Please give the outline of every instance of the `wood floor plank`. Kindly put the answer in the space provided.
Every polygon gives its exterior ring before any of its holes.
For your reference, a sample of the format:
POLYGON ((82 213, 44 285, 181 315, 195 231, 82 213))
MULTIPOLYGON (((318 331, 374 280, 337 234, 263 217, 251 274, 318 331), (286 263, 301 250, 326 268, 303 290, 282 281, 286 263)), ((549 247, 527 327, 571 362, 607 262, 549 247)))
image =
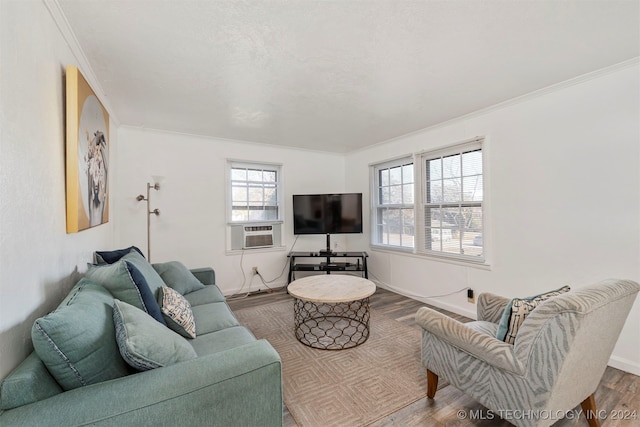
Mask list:
MULTIPOLYGON (((455 426, 466 427, 506 427, 512 425, 506 421, 502 420, 471 398, 452 386, 445 383, 439 389, 434 399, 423 398, 371 424, 371 427, 416 426, 451 427, 455 426)), ((595 395, 597 408, 607 419, 601 419, 602 427, 631 427, 640 426, 640 377, 619 370, 611 367, 607 367, 595 395), (613 420, 611 414, 633 414, 634 409, 637 415, 633 419, 631 415, 625 420, 613 420)), ((462 322, 467 322, 471 319, 426 304, 379 287, 375 294, 370 297, 370 306, 376 311, 407 325, 418 328, 415 322, 415 313, 420 307, 427 306, 462 322)), ((283 288, 274 292, 254 294, 243 298, 230 298, 228 302, 233 311, 280 301, 293 300, 283 288)), ((574 409, 579 416, 573 416, 558 421, 553 427, 569 427, 588 426, 585 417, 579 413, 580 409, 579 405, 574 409)), ((299 427, 285 406, 284 427, 299 427)))

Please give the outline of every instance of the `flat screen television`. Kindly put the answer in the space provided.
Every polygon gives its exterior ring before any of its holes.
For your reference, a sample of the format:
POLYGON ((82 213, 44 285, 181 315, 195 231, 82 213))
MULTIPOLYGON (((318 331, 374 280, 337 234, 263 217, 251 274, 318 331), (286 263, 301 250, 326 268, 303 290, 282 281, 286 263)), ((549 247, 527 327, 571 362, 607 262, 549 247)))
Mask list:
POLYGON ((309 234, 325 234, 362 233, 363 229, 362 216, 362 193, 341 193, 339 194, 315 194, 293 195, 294 234, 298 235, 309 234))

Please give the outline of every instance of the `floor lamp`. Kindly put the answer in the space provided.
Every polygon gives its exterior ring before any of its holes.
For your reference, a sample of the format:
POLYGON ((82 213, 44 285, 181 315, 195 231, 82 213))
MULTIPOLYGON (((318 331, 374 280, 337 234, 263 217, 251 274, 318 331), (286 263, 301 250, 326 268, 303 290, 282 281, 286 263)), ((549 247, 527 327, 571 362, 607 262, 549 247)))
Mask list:
POLYGON ((160 184, 158 183, 151 184, 147 183, 146 197, 141 194, 136 197, 136 201, 146 201, 147 207, 147 229, 146 227, 147 235, 147 256, 149 263, 151 260, 150 233, 150 218, 152 214, 158 216, 161 214, 159 209, 150 210, 150 190, 153 189, 157 191, 160 189, 160 184))

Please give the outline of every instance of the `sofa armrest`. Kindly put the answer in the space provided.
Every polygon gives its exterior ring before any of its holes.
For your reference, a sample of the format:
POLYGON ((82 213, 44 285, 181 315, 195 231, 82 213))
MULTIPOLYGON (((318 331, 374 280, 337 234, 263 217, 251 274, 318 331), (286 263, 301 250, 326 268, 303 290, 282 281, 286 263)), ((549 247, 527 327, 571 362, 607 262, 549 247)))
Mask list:
POLYGON ((208 267, 198 268, 190 270, 199 281, 205 285, 215 285, 215 272, 212 268, 208 267))
POLYGON ((417 311, 415 321, 424 331, 433 335, 445 343, 465 352, 478 359, 499 369, 506 370, 518 374, 522 374, 524 370, 519 361, 515 358, 513 346, 486 334, 467 327, 465 324, 432 309, 423 306, 417 311))
POLYGON ((123 425, 238 426, 259 425, 282 426, 282 393, 281 362, 277 353, 266 340, 260 340, 225 351, 204 356, 184 362, 68 391, 38 402, 0 413, 0 425, 61 426, 94 425, 123 425))
POLYGON ((511 300, 507 298, 489 293, 480 293, 478 297, 477 310, 477 320, 486 321, 494 323, 500 323, 502 315, 507 305, 511 300))

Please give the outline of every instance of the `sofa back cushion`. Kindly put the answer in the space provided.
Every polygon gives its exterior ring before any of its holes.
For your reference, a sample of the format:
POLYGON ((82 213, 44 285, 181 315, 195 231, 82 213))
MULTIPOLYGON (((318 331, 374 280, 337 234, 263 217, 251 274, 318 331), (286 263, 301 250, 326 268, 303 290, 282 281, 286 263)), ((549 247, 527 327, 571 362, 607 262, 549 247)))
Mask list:
POLYGON ((130 259, 125 256, 115 263, 99 265, 90 265, 86 277, 95 282, 101 285, 111 293, 113 297, 126 302, 146 312, 159 322, 166 326, 165 322, 156 299, 156 295, 150 288, 145 276, 130 259))
POLYGON ((134 250, 131 250, 128 254, 120 258, 128 263, 133 265, 138 269, 143 276, 153 295, 157 300, 158 294, 158 290, 166 284, 158 273, 154 268, 141 254, 134 250))
POLYGON ((103 287, 85 278, 79 281, 62 304, 53 312, 36 320, 32 329, 32 338, 35 351, 52 375, 64 390, 70 390, 79 387, 121 377, 128 374, 128 367, 120 355, 115 338, 115 330, 113 320, 113 296, 103 287))
POLYGON ((160 276, 166 285, 180 293, 182 295, 205 288, 205 286, 188 268, 178 261, 171 261, 169 262, 152 264, 153 267, 160 276))

